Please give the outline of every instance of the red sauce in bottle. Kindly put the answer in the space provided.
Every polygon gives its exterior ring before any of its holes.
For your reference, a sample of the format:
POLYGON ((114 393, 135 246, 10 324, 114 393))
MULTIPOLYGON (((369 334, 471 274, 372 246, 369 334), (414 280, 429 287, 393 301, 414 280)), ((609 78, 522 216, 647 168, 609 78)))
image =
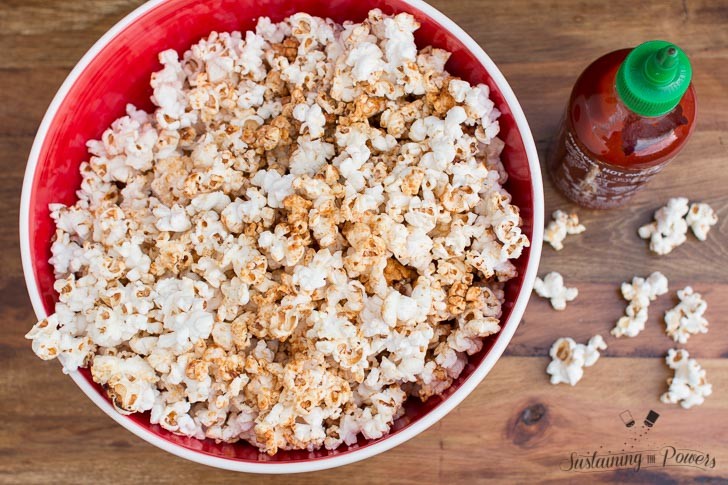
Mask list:
MULTIPOLYGON (((654 113, 661 106, 640 105, 640 101, 627 97, 629 93, 620 95, 616 82, 620 67, 633 49, 623 49, 605 55, 593 62, 579 77, 573 89, 558 140, 547 161, 547 168, 556 187, 573 201, 585 207, 599 209, 615 207, 623 204, 653 176, 675 157, 684 146, 693 130, 696 116, 696 102, 694 88, 690 82, 689 63, 687 81, 683 80, 684 85, 682 98, 668 112, 655 116, 645 116, 628 107, 627 103, 643 112, 654 113)), ((663 55, 676 55, 675 47, 663 51, 663 55)), ((666 106, 662 100, 662 111, 666 106)))

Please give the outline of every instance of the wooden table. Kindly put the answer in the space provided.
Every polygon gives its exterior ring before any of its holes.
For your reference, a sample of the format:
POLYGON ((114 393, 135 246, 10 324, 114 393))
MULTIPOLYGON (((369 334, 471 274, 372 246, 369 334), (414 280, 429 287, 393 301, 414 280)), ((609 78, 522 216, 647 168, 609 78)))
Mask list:
MULTIPOLYGON (((522 103, 542 155, 554 135, 569 91, 580 70, 601 53, 660 37, 675 41, 691 55, 700 107, 698 128, 685 151, 628 208, 606 212, 579 211, 587 232, 568 239, 561 253, 545 247, 540 273, 558 269, 581 294, 564 312, 553 312, 545 301, 534 297, 510 346, 485 381, 457 409, 422 435, 383 455, 339 469, 287 478, 257 477, 210 469, 166 454, 128 433, 97 409, 55 365, 38 361, 23 336, 35 320, 24 286, 17 236, 18 206, 25 161, 41 117, 65 76, 89 46, 119 19, 142 2, 135 0, 3 0, 0 4, 0 167, 0 217, 4 250, 0 254, 0 482, 13 483, 188 481, 197 482, 316 483, 345 480, 349 483, 402 483, 563 480, 648 481, 669 483, 678 480, 728 481, 728 305, 728 56, 728 5, 709 1, 616 2, 552 1, 436 1, 432 3, 469 32, 500 66, 522 103), (673 304, 674 291, 690 284, 709 301, 710 334, 691 337, 687 348, 705 368, 715 391, 702 406, 688 411, 658 402, 670 374, 662 359, 672 342, 663 334, 662 313, 673 304), (711 203, 721 218, 704 244, 690 236, 688 242, 663 258, 651 254, 636 234, 637 227, 651 219, 652 211, 673 195, 711 203), (663 446, 700 450, 716 458, 716 468, 657 467, 584 475, 567 470, 570 454, 656 448, 663 446), (647 329, 637 338, 616 340, 607 334, 626 306, 617 291, 622 281, 660 269, 669 278, 671 293, 652 304, 647 329), (549 346, 557 337, 570 336, 581 342, 598 332, 607 338, 609 349, 576 387, 549 385, 545 370, 549 346), (651 408, 661 415, 649 433, 637 437, 643 419, 651 408), (638 425, 627 430, 618 414, 629 409, 638 425)), ((546 211, 572 207, 546 183, 546 211)))

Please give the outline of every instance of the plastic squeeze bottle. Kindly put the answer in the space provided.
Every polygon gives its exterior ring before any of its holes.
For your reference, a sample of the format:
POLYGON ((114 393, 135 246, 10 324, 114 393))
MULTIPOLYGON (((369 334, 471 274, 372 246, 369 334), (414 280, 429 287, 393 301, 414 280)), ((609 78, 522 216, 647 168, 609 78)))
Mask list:
POLYGON ((696 116, 696 98, 691 82, 692 72, 689 60, 683 51, 673 44, 663 41, 650 41, 631 49, 618 50, 604 55, 588 66, 578 79, 571 94, 558 140, 547 160, 547 168, 556 187, 570 199, 585 207, 598 209, 615 207, 623 204, 651 178, 670 162, 684 146, 693 130, 696 116))

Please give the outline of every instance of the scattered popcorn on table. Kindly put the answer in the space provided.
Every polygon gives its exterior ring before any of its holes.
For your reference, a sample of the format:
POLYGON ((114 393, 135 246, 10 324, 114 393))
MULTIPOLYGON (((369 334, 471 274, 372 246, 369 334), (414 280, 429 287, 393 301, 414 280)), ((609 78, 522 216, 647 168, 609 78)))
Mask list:
POLYGON ((713 210, 708 204, 702 203, 692 203, 686 217, 686 221, 696 238, 701 241, 705 241, 710 228, 718 222, 717 216, 713 210))
POLYGON ((668 281, 666 277, 659 272, 654 272, 646 279, 639 277, 634 277, 631 283, 622 283, 621 288, 621 292, 623 296, 629 303, 626 309, 626 315, 620 318, 611 332, 612 336, 619 337, 624 336, 631 337, 635 337, 643 330, 648 317, 648 309, 650 302, 655 300, 657 296, 665 294, 668 290, 668 281))
POLYGON ((503 187, 507 174, 500 161, 499 116, 485 84, 472 85, 443 71, 450 53, 430 47, 418 51, 412 34, 420 25, 408 13, 388 17, 373 9, 364 22, 339 24, 300 12, 277 24, 261 17, 254 32, 212 33, 181 55, 171 50, 160 53, 161 70, 151 76, 155 111, 149 114, 132 107, 96 141, 89 141, 90 160, 81 166, 82 182, 75 205, 51 204, 50 211, 58 229, 51 250, 59 300, 52 315, 38 323, 27 335, 41 359, 59 358, 66 373, 88 365, 121 413, 150 411, 151 422, 180 435, 230 442, 245 440, 270 455, 281 449, 328 449, 386 435, 410 395, 425 400, 446 390, 463 371, 470 356, 482 350, 484 338, 499 332, 505 282, 517 275, 513 262, 530 243, 521 231, 519 211, 503 187))
POLYGON ((704 318, 704 314, 707 309, 707 304, 700 294, 693 291, 692 287, 689 286, 677 291, 677 293, 680 303, 665 313, 666 332, 674 341, 685 344, 691 335, 708 332, 708 321, 704 318))
POLYGON ((600 356, 600 350, 605 350, 607 346, 603 339, 599 334, 590 339, 586 345, 582 344, 577 344, 572 338, 560 338, 554 342, 549 353, 552 359, 547 368, 547 373, 551 376, 550 380, 551 384, 567 383, 573 386, 582 378, 584 372, 582 368, 594 365, 600 356))
POLYGON ((690 359, 687 351, 683 349, 670 349, 666 358, 666 362, 669 367, 674 370, 674 376, 667 379, 669 390, 661 396, 660 400, 664 403, 679 403, 683 408, 688 409, 704 402, 704 398, 712 393, 712 385, 706 381, 706 373, 697 362, 695 359, 690 359))
POLYGON ((534 285, 534 289, 539 296, 549 299, 553 309, 561 311, 565 309, 567 301, 573 301, 578 295, 578 288, 567 288, 564 284, 562 275, 557 272, 552 272, 547 274, 543 280, 539 277, 537 277, 534 285))
POLYGON ((561 210, 557 210, 552 215, 553 220, 548 225, 545 229, 544 236, 544 240, 550 244, 557 251, 563 249, 563 240, 569 235, 580 234, 586 230, 585 226, 579 223, 578 215, 575 213, 568 214, 561 210))
POLYGON ((688 199, 683 197, 669 199, 667 204, 656 211, 654 215, 654 221, 639 228, 638 233, 641 238, 650 240, 650 250, 660 255, 664 255, 669 253, 676 247, 685 242, 688 228, 688 224, 685 219, 685 216, 688 212, 688 199))

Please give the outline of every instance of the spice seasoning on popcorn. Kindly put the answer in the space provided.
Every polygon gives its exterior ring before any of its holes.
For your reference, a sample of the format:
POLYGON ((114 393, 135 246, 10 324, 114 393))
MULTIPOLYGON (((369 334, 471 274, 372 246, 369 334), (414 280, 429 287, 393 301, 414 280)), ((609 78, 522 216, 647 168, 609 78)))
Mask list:
POLYGON ((271 455, 279 449, 330 449, 387 433, 409 395, 425 399, 445 391, 465 368, 467 356, 481 350, 484 338, 499 331, 504 283, 517 274, 513 262, 530 243, 521 230, 519 213, 502 186, 507 176, 500 162, 499 118, 486 85, 472 86, 443 70, 449 53, 430 47, 417 51, 413 35, 419 24, 409 15, 386 16, 374 9, 364 22, 338 24, 299 12, 277 25, 261 17, 254 32, 212 33, 181 56, 171 50, 159 54, 163 69, 152 76, 154 113, 146 113, 132 107, 97 140, 88 143, 91 159, 80 168, 83 180, 74 206, 54 204, 49 207, 57 229, 50 262, 55 268, 59 298, 54 314, 38 323, 27 335, 41 359, 59 358, 66 373, 88 365, 94 380, 104 386, 120 413, 151 411, 151 421, 177 434, 233 442, 244 439, 271 455))

